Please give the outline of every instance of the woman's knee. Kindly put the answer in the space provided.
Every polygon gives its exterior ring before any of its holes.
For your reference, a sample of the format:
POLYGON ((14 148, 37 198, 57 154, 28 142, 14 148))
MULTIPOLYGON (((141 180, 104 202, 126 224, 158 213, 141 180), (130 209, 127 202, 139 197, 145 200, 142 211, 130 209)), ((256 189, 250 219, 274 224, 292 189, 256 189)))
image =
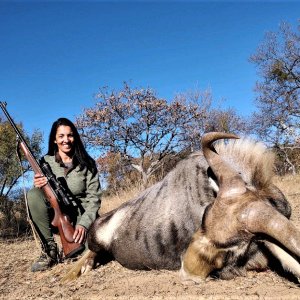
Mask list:
POLYGON ((42 190, 41 190, 37 188, 32 188, 27 192, 27 196, 28 204, 30 210, 35 209, 47 209, 46 203, 45 202, 45 198, 43 193, 42 190))

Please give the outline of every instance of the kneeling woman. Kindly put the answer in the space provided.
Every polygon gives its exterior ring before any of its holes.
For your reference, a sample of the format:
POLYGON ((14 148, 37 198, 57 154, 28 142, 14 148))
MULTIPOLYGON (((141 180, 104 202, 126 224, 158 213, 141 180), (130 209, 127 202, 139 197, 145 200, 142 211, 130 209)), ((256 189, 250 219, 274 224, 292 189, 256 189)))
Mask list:
MULTIPOLYGON (((52 172, 61 183, 71 192, 74 197, 73 205, 65 213, 69 216, 71 221, 75 226, 75 230, 73 238, 76 243, 84 244, 86 240, 87 231, 91 224, 96 218, 100 205, 100 199, 101 193, 98 173, 95 161, 89 156, 85 149, 75 126, 71 121, 65 118, 61 118, 53 123, 50 134, 47 154, 44 156, 44 160, 50 165, 52 172)), ((35 174, 34 179, 34 187, 27 193, 28 205, 31 219, 39 236, 42 243, 42 252, 38 259, 32 265, 31 271, 42 271, 47 269, 58 262, 59 255, 57 246, 54 240, 53 233, 55 229, 51 224, 54 215, 53 210, 50 206, 41 189, 47 182, 47 178, 39 174, 35 174)))

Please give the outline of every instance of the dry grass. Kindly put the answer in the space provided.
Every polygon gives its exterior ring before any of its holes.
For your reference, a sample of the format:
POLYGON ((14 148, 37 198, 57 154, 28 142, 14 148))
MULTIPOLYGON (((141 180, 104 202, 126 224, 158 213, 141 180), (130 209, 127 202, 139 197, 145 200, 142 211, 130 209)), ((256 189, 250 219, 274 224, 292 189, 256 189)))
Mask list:
MULTIPOLYGON (((125 202, 136 197, 140 193, 141 189, 140 185, 135 187, 130 187, 121 191, 115 195, 103 197, 102 200, 100 212, 102 214, 106 212, 110 211, 118 207, 125 202)), ((295 176, 291 175, 279 176, 275 176, 274 181, 275 185, 277 185, 284 193, 290 197, 300 196, 300 174, 295 176)))
MULTIPOLYGON (((29 271, 33 260, 39 255, 39 250, 32 239, 23 240, 22 239, 0 241, 0 264, 2 268, 0 274, 0 299, 10 300, 27 299, 68 299, 72 300, 99 299, 202 299, 245 299, 249 300, 256 299, 300 299, 300 290, 298 285, 270 271, 262 272, 249 272, 246 277, 238 277, 232 280, 210 280, 202 284, 186 286, 181 283, 177 271, 158 270, 144 271, 129 270, 114 261, 100 267, 72 282, 62 284, 60 280, 68 269, 71 262, 56 265, 49 271, 34 273, 29 271)), ((291 203, 293 209, 292 220, 296 227, 300 229, 300 175, 294 176, 276 177, 275 182, 291 203)), ((124 191, 113 197, 104 197, 101 212, 108 211, 117 207, 127 200, 135 197, 140 189, 135 189, 124 191)))
POLYGON ((118 207, 125 202, 137 196, 141 190, 140 191, 140 187, 136 186, 137 187, 132 187, 123 190, 114 195, 110 196, 104 197, 103 196, 100 211, 100 215, 107 212, 112 210, 118 207))
POLYGON ((275 177, 274 182, 286 195, 292 196, 296 196, 296 195, 300 196, 300 174, 294 176, 293 175, 277 176, 275 177))

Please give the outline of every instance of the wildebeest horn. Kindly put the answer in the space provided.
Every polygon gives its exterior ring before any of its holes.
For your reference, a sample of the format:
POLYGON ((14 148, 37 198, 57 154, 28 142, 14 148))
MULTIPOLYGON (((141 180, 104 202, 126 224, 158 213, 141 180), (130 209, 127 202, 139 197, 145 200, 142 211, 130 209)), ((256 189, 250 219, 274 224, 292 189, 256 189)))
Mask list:
POLYGON ((202 138, 202 145, 203 153, 209 165, 212 169, 218 180, 220 188, 218 195, 220 197, 227 197, 239 194, 243 194, 246 190, 245 184, 240 175, 227 163, 219 156, 215 149, 213 145, 214 142, 220 139, 239 139, 239 137, 233 134, 228 133, 216 132, 211 132, 206 134, 202 138))

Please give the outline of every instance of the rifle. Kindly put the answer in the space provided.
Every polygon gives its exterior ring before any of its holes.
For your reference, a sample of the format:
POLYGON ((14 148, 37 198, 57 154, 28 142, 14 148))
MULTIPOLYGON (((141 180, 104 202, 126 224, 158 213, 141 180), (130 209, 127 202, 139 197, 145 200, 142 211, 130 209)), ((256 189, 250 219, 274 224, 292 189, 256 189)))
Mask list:
POLYGON ((15 131, 18 140, 18 144, 29 163, 35 174, 39 173, 40 174, 47 177, 48 181, 46 185, 42 187, 44 194, 54 211, 54 217, 51 224, 55 227, 57 227, 60 237, 63 251, 65 258, 69 258, 73 256, 84 249, 84 245, 79 243, 75 243, 73 237, 74 232, 74 228, 70 222, 69 218, 66 214, 62 213, 59 203, 65 206, 71 206, 70 200, 71 196, 68 192, 55 177, 52 172, 49 165, 44 161, 40 164, 34 156, 31 150, 13 120, 9 114, 6 109, 6 103, 0 101, 0 105, 7 119, 15 131))

